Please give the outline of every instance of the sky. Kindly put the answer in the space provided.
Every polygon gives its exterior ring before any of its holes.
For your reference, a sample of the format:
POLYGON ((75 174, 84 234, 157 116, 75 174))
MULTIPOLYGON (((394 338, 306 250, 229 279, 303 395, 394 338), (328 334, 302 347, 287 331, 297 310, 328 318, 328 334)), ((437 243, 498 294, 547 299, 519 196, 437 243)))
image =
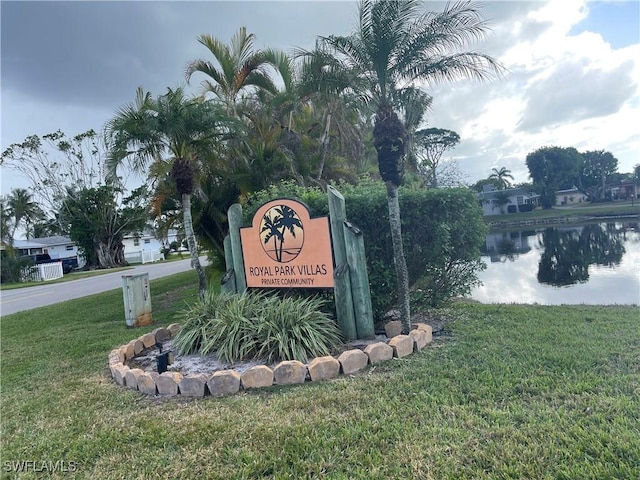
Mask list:
MULTIPOLYGON (((138 85, 158 96, 168 88, 185 85, 188 92, 198 94, 201 77, 193 76, 190 86, 185 84, 184 71, 187 61, 210 58, 195 37, 207 33, 227 42, 242 25, 256 35, 255 48, 312 49, 317 35, 346 35, 353 31, 356 20, 357 3, 350 1, 159 2, 155 1, 100 2, 16 1, 0 1, 0 99, 1 105, 0 146, 2 150, 32 134, 43 135, 60 129, 71 136, 93 128, 98 132, 119 107, 134 100, 138 85)), ((608 150, 619 160, 619 172, 630 172, 640 159, 640 1, 535 0, 486 2, 480 7, 492 30, 486 39, 467 48, 493 56, 506 68, 502 78, 483 83, 464 79, 451 84, 425 85, 434 100, 425 126, 455 130, 462 138, 457 148, 445 154, 446 159, 456 160, 465 182, 472 183, 491 174, 491 168, 507 167, 519 183, 529 181, 525 155, 544 146, 576 147, 579 151, 608 150)), ((7 195, 13 187, 28 187, 28 181, 2 166, 0 192, 7 195)), ((425 9, 441 11, 445 3, 425 1, 425 9)))

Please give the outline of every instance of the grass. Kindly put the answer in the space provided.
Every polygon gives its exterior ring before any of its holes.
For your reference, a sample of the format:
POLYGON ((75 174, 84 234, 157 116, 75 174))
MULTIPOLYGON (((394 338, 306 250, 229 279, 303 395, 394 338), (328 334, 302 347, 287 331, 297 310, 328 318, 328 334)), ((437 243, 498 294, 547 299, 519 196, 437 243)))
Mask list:
POLYGON ((640 198, 632 204, 631 200, 620 201, 616 201, 612 203, 582 204, 557 208, 556 207, 548 210, 537 209, 532 212, 501 215, 484 216, 486 222, 496 224, 526 221, 533 220, 547 220, 556 218, 560 221, 582 221, 587 217, 626 216, 636 216, 640 215, 640 198))
MULTIPOLYGON (((4 284, 0 285, 0 290, 8 290, 35 286, 39 286, 47 284, 60 283, 111 273, 132 269, 135 266, 142 265, 142 263, 134 263, 129 264, 132 266, 86 271, 73 271, 65 275, 61 278, 44 282, 25 282, 4 284)), ((188 259, 190 254, 183 255, 175 252, 170 254, 166 260, 162 260, 155 263, 164 263, 188 259)))
MULTIPOLYGON (((640 326, 637 307, 539 306, 457 304, 445 313, 451 319, 445 328, 452 333, 415 355, 376 366, 358 375, 292 387, 276 387, 220 399, 153 399, 116 386, 105 369, 109 350, 159 325, 168 325, 187 299, 196 299, 196 280, 192 271, 150 282, 156 326, 133 330, 125 329, 121 294, 118 290, 2 318, 1 339, 2 478, 15 478, 4 463, 23 460, 76 462, 76 473, 52 473, 51 478, 65 477, 112 479, 272 478, 569 479, 640 478, 640 326)), ((19 478, 41 478, 33 472, 19 478)))
POLYGON ((26 282, 2 284, 0 288, 2 290, 9 290, 37 286, 47 285, 57 283, 62 283, 75 280, 107 274, 131 269, 132 267, 122 267, 118 268, 104 269, 88 271, 73 271, 58 279, 46 281, 34 282, 26 282))

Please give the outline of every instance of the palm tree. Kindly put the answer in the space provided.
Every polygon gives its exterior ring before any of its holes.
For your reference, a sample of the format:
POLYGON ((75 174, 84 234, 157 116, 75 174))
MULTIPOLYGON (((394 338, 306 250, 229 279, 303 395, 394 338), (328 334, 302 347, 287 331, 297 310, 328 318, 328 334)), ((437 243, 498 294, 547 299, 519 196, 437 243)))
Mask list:
POLYGON ((484 37, 487 27, 478 10, 468 2, 448 4, 442 13, 421 12, 422 3, 417 0, 361 0, 359 7, 358 24, 354 33, 348 36, 333 36, 321 38, 324 44, 332 48, 347 71, 355 71, 365 84, 364 92, 374 103, 376 108, 374 132, 374 144, 377 152, 379 172, 387 187, 390 226, 392 238, 402 325, 404 334, 410 330, 409 288, 407 268, 402 245, 398 188, 402 181, 403 163, 408 135, 395 110, 400 108, 396 100, 404 89, 418 86, 417 82, 452 81, 461 77, 488 78, 499 71, 498 63, 488 55, 457 51, 471 41, 484 37))
POLYGON ((11 216, 9 208, 7 204, 7 198, 4 196, 0 196, 0 241, 6 244, 11 246, 13 243, 13 238, 11 234, 11 216))
POLYGON ((25 233, 27 240, 33 232, 32 224, 44 218, 45 214, 36 202, 34 202, 32 194, 27 189, 21 188, 14 188, 8 196, 7 201, 8 212, 13 220, 13 226, 10 237, 12 240, 16 231, 24 221, 25 233))
POLYGON ((296 56, 300 61, 300 79, 299 88, 302 97, 309 100, 309 104, 316 108, 321 114, 322 133, 320 140, 320 156, 313 183, 319 183, 324 190, 325 185, 321 182, 328 157, 332 133, 337 134, 347 143, 358 142, 359 136, 352 117, 362 105, 358 98, 353 95, 354 85, 360 80, 342 67, 325 44, 318 43, 313 51, 298 50, 296 56))
POLYGON ((500 189, 506 189, 511 187, 511 183, 514 179, 513 175, 512 175, 510 170, 505 167, 501 167, 499 170, 496 168, 492 168, 492 174, 487 178, 490 180, 495 180, 500 189), (507 180, 511 178, 511 181, 507 180))
POLYGON ((132 169, 141 172, 145 171, 149 164, 155 161, 168 162, 171 166, 171 177, 175 183, 176 190, 181 198, 184 231, 191 257, 191 264, 198 274, 200 296, 205 294, 207 287, 207 280, 198 257, 191 212, 191 196, 194 190, 195 177, 203 160, 210 158, 216 144, 223 134, 228 134, 230 124, 228 118, 215 103, 186 98, 182 89, 168 89, 167 93, 154 99, 149 92, 145 93, 139 87, 135 102, 121 107, 116 114, 107 124, 106 131, 111 144, 109 160, 109 165, 112 175, 123 161, 127 160, 132 169))
POLYGON ((287 231, 295 238, 296 234, 295 233, 296 228, 303 229, 302 224, 297 216, 295 211, 288 206, 282 205, 275 210, 280 215, 276 218, 277 226, 281 228, 280 233, 279 261, 282 261, 282 257, 285 235, 287 231))
POLYGON ((283 241, 283 234, 279 229, 279 225, 277 222, 278 218, 274 219, 266 213, 263 217, 263 226, 260 233, 267 232, 264 238, 263 243, 266 245, 273 237, 274 247, 273 251, 276 257, 276 261, 282 261, 280 256, 282 250, 278 248, 277 240, 283 241))
POLYGON ((236 104, 238 96, 242 90, 253 87, 266 90, 275 93, 277 89, 268 72, 268 67, 277 62, 278 53, 270 50, 253 50, 254 34, 247 34, 245 27, 241 27, 232 37, 229 45, 225 44, 218 39, 209 35, 201 35, 197 38, 199 43, 206 47, 215 59, 215 64, 208 60, 197 60, 191 61, 186 65, 185 76, 188 83, 195 72, 204 73, 209 78, 201 82, 203 93, 211 92, 225 104, 229 114, 236 115, 236 104))

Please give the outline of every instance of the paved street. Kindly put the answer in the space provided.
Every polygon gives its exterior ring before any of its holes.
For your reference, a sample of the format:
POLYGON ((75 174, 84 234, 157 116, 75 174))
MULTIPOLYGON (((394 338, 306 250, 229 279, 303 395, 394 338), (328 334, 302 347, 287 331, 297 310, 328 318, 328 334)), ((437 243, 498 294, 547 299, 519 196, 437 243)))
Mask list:
MULTIPOLYGON (((110 290, 122 288, 122 276, 144 273, 148 273, 151 280, 191 269, 190 260, 186 259, 165 263, 140 265, 130 269, 67 282, 52 284, 43 283, 42 285, 17 289, 0 291, 0 312, 1 316, 69 300, 110 290)), ((203 256, 200 261, 205 264, 206 260, 203 256)))

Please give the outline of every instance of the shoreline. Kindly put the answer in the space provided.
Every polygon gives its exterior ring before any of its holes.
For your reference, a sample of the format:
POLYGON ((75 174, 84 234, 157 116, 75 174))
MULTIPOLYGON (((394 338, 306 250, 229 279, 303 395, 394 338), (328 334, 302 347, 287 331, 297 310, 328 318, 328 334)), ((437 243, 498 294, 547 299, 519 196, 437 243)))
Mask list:
POLYGON ((562 215, 551 217, 526 219, 503 221, 492 221, 486 222, 490 229, 509 228, 523 226, 534 226, 560 224, 583 223, 607 221, 614 220, 631 220, 636 221, 640 220, 640 214, 621 214, 619 215, 576 215, 562 216, 562 215))

